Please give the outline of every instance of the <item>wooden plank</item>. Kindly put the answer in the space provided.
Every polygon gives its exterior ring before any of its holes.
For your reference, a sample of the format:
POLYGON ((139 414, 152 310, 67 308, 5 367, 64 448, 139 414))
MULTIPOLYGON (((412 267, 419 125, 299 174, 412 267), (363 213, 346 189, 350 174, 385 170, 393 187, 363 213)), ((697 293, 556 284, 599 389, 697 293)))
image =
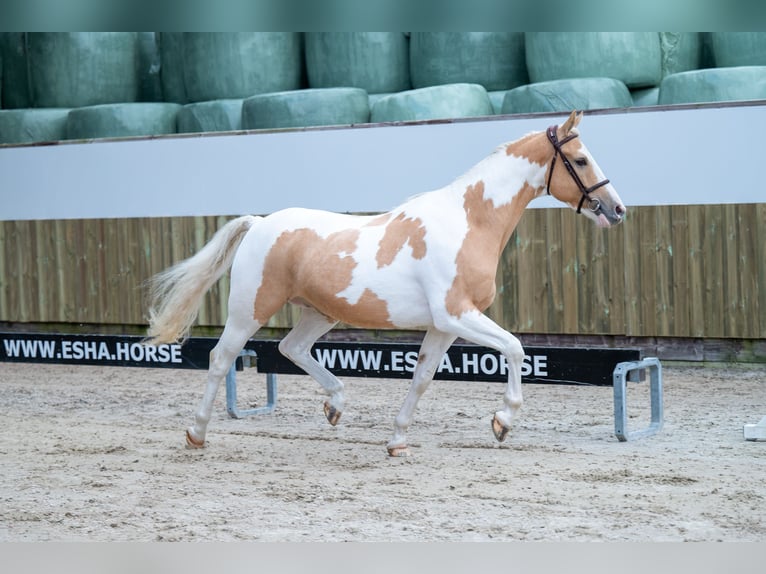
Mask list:
POLYGON ((531 218, 524 217, 519 224, 516 247, 518 252, 518 257, 515 276, 513 280, 516 285, 518 296, 516 312, 517 325, 515 329, 518 333, 533 331, 534 320, 533 299, 531 295, 535 264, 531 244, 537 231, 534 223, 531 218))
POLYGON ((736 336, 737 326, 742 320, 739 307, 743 295, 740 288, 740 273, 744 271, 739 265, 737 218, 734 205, 722 205, 722 293, 722 299, 719 304, 724 311, 722 319, 723 336, 736 336))
POLYGON ((639 250, 639 273, 638 277, 639 287, 639 309, 637 330, 635 334, 655 335, 657 331, 657 270, 656 261, 658 249, 656 207, 652 206, 646 206, 639 211, 637 219, 638 237, 637 246, 639 250))
POLYGON ((704 286, 703 305, 702 311, 704 315, 704 336, 711 337, 725 337, 724 322, 724 316, 722 304, 724 295, 723 288, 724 263, 723 256, 723 244, 724 238, 722 210, 720 205, 702 206, 705 213, 705 232, 703 238, 704 266, 703 282, 704 286))
POLYGON ((764 265, 757 260, 757 241, 758 211, 749 205, 736 205, 734 210, 735 216, 735 237, 737 244, 737 260, 736 264, 739 290, 737 303, 738 325, 734 326, 733 337, 756 338, 760 336, 759 315, 760 311, 759 296, 759 268, 764 265))
POLYGON ((546 262, 548 258, 548 246, 546 238, 547 220, 546 210, 535 209, 528 211, 525 215, 529 224, 530 236, 527 245, 527 253, 529 273, 523 285, 527 296, 528 313, 528 324, 522 325, 522 331, 527 332, 544 331, 548 330, 548 310, 549 306, 547 293, 549 278, 546 262))
POLYGON ((579 304, 579 292, 580 288, 579 277, 579 267, 577 246, 580 239, 577 234, 575 218, 571 217, 571 211, 567 209, 559 209, 559 213, 562 241, 561 247, 562 277, 563 324, 560 332, 567 333, 580 333, 579 317, 580 313, 579 304))
POLYGON ((766 340, 766 202, 752 206, 756 216, 755 231, 753 235, 755 258, 757 285, 756 289, 757 297, 753 297, 754 307, 753 312, 759 317, 758 326, 758 337, 766 340))
POLYGON ((546 271, 545 283, 546 287, 545 295, 546 315, 545 323, 536 332, 559 332, 563 329, 564 315, 564 305, 563 282, 564 271, 563 248, 564 240, 560 223, 562 216, 566 215, 563 209, 538 210, 544 212, 546 244, 546 251, 544 260, 544 267, 546 271))
POLYGON ((672 284, 669 293, 670 312, 672 316, 672 324, 668 334, 674 336, 690 336, 689 279, 689 267, 690 263, 688 206, 675 205, 662 209, 667 215, 667 220, 664 224, 670 226, 670 242, 668 246, 668 253, 670 257, 670 275, 672 284))
POLYGON ((688 272, 688 286, 687 295, 689 312, 688 313, 688 335, 692 337, 703 337, 705 333, 704 286, 705 253, 703 247, 705 232, 705 211, 698 206, 690 207, 687 212, 688 222, 688 262, 687 266, 688 272))
POLYGON ((639 241, 640 235, 641 207, 629 207, 627 216, 621 227, 624 245, 623 258, 622 262, 624 279, 623 301, 624 331, 625 335, 635 335, 642 333, 640 316, 641 308, 641 301, 640 266, 641 262, 639 241))
POLYGON ((0 321, 5 321, 9 320, 7 316, 9 301, 9 297, 13 291, 9 282, 10 266, 7 254, 8 242, 7 238, 10 226, 10 222, 6 221, 0 221, 0 321))
POLYGON ((626 311, 626 303, 624 295, 626 291, 626 269, 628 264, 625 247, 625 234, 626 226, 622 224, 617 227, 609 230, 606 236, 607 242, 608 266, 608 299, 606 303, 609 320, 608 334, 621 334, 625 333, 626 311))
POLYGON ((653 305, 657 319, 653 336, 666 336, 673 332, 674 326, 673 283, 672 236, 672 229, 670 211, 666 206, 657 206, 655 210, 656 233, 655 238, 655 257, 654 262, 656 276, 655 283, 655 300, 653 305))

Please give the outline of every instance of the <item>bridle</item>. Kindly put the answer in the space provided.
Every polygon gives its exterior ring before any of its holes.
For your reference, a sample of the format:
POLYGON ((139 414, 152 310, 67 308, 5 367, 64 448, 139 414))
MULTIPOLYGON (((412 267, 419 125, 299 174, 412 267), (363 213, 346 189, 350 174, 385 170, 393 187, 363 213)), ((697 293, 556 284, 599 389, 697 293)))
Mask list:
POLYGON ((598 199, 590 198, 589 194, 595 190, 609 183, 609 179, 605 179, 587 188, 586 188, 562 148, 564 144, 579 136, 575 133, 572 133, 559 142, 557 135, 558 125, 554 125, 547 128, 547 136, 555 150, 548 175, 546 188, 548 195, 551 195, 550 186, 553 173, 556 162, 557 156, 561 156, 562 162, 582 194, 582 196, 577 208, 577 213, 581 213, 581 208, 587 197, 589 204, 588 208, 595 213, 599 211, 601 205, 598 199))

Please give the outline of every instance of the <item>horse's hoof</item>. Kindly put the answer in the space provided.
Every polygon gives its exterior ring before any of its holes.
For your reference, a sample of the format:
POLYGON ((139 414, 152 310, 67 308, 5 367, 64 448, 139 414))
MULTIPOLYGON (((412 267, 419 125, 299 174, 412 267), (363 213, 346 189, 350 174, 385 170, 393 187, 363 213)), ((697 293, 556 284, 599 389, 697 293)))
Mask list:
POLYGON ((205 447, 205 443, 204 439, 200 440, 195 439, 191 434, 189 429, 186 432, 186 442, 187 448, 196 449, 200 449, 205 447))
POLYGON ((503 442, 505 439, 510 429, 502 425, 495 414, 492 420, 492 430, 494 435, 498 442, 503 442))
POLYGON ((342 413, 339 411, 328 402, 326 401, 324 404, 324 412, 326 417, 328 421, 332 426, 336 426, 339 420, 342 413))
POLYGON ((411 453, 409 449, 405 444, 401 446, 391 447, 386 448, 390 457, 409 457, 411 453))

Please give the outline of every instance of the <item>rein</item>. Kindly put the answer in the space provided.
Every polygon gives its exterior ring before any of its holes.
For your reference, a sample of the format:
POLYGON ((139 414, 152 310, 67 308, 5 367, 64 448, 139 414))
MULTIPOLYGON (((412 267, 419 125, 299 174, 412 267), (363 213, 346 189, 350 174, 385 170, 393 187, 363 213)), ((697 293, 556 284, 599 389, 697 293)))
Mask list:
POLYGON ((605 179, 587 188, 586 188, 562 148, 564 144, 578 136, 578 134, 571 134, 559 142, 557 135, 557 130, 558 126, 554 125, 547 128, 547 136, 555 150, 548 176, 547 184, 546 188, 548 195, 551 195, 550 186, 553 173, 556 162, 557 156, 561 156, 562 162, 582 194, 582 196, 577 208, 577 213, 581 213, 581 208, 586 198, 589 199, 589 209, 594 212, 597 212, 601 206, 598 199, 590 198, 589 194, 593 191, 609 183, 609 179, 605 179))

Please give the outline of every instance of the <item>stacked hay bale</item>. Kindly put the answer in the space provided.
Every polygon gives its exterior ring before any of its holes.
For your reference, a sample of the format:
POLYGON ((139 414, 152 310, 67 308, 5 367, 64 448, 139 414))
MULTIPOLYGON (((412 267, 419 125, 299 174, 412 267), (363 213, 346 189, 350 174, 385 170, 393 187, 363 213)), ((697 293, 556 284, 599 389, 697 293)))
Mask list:
POLYGON ((242 109, 244 99, 256 94, 295 90, 302 87, 302 43, 300 34, 287 32, 253 33, 240 32, 236 33, 161 33, 160 38, 160 49, 162 65, 162 83, 165 100, 185 104, 179 115, 179 132, 209 132, 239 130, 245 127, 242 122, 242 109))
POLYGON ((19 143, 70 138, 121 137, 170 133, 270 129, 377 122, 419 121, 481 116, 637 106, 766 98, 766 32, 737 33, 441 32, 385 33, 358 32, 260 33, 127 33, 1 33, 0 43, 0 143, 19 143))
POLYGON ((766 33, 758 32, 717 32, 710 34, 711 57, 716 67, 675 73, 664 78, 659 93, 659 104, 677 104, 706 102, 766 99, 766 33))
POLYGON ((658 33, 564 32, 533 32, 525 34, 526 60, 531 83, 508 92, 504 98, 502 113, 523 113, 618 107, 627 107, 633 104, 628 90, 658 86, 662 75, 660 39, 658 33))
MULTIPOLYGON (((175 132, 175 109, 163 107, 164 121, 157 123, 158 105, 139 103, 142 96, 157 98, 156 90, 152 95, 152 75, 151 36, 130 32, 90 33, 5 33, 1 40, 3 58, 11 61, 10 69, 3 77, 4 88, 3 99, 5 108, 0 115, 0 143, 23 143, 79 137, 116 137, 126 135, 150 135, 175 132), (76 125, 70 129, 70 110, 78 110, 76 125), (91 108, 90 113, 80 113, 91 108)), ((157 85, 155 67, 154 90, 157 85)))
POLYGON ((500 102, 506 90, 526 82, 527 78, 523 33, 511 32, 412 32, 410 39, 410 76, 413 89, 382 97, 375 101, 371 110, 371 122, 388 122, 472 117, 492 115, 499 111, 500 102))

